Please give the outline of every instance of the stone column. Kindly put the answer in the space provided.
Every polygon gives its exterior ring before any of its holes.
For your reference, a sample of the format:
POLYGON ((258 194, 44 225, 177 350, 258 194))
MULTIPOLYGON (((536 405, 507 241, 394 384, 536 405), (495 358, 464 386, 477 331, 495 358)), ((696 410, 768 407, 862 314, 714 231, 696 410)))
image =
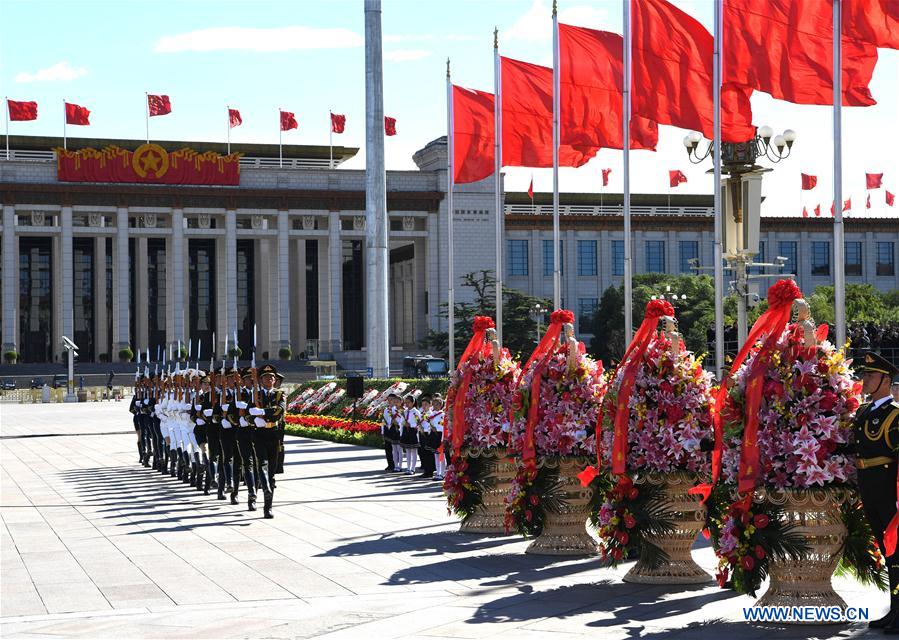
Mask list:
POLYGON ((16 219, 14 206, 6 205, 3 209, 3 223, 2 256, 3 263, 2 276, 2 331, 3 337, 2 352, 15 351, 20 352, 17 330, 19 305, 18 294, 18 256, 19 252, 18 239, 16 231, 16 219))
MULTIPOLYGON (((61 286, 60 295, 55 296, 60 306, 61 324, 60 330, 61 334, 74 341, 74 296, 72 231, 72 206, 64 206, 61 208, 60 223, 61 233, 59 263, 61 278, 61 286)), ((58 340, 54 348, 64 354, 60 345, 62 340, 58 340)))
POLYGON ((118 360, 118 353, 121 349, 131 346, 130 325, 130 272, 128 214, 128 207, 118 207, 117 212, 117 227, 114 260, 115 270, 114 303, 113 348, 115 353, 110 355, 113 361, 118 360))
POLYGON ((167 276, 168 284, 170 284, 172 317, 170 342, 176 342, 180 340, 186 345, 188 336, 185 330, 185 289, 186 267, 188 258, 187 251, 187 242, 184 237, 183 209, 173 207, 171 219, 172 228, 171 241, 171 258, 168 265, 167 276))
POLYGON ((273 342, 272 346, 276 353, 271 354, 273 358, 278 358, 278 348, 290 346, 290 270, 289 239, 289 217, 287 211, 278 211, 277 227, 278 231, 277 242, 277 259, 276 270, 278 318, 278 331, 274 337, 277 342, 273 342))
POLYGON ((342 334, 342 244, 340 234, 340 227, 341 223, 339 212, 333 211, 329 215, 328 256, 328 280, 325 286, 329 296, 327 303, 325 336, 328 341, 327 350, 332 351, 342 350, 342 334))
POLYGON ((148 253, 147 239, 144 235, 136 238, 133 263, 136 270, 135 275, 135 334, 133 341, 136 349, 147 349, 149 336, 148 328, 149 306, 148 294, 149 290, 148 253))
POLYGON ((295 277, 293 289, 293 306, 298 312, 294 322, 296 329, 295 339, 293 341, 293 355, 295 356, 305 349, 308 334, 306 298, 306 238, 300 238, 295 241, 296 246, 295 257, 295 277))
MULTIPOLYGON (((107 326, 108 319, 107 312, 107 296, 112 294, 106 290, 106 236, 101 236, 94 239, 94 255, 93 288, 95 293, 94 302, 95 319, 94 326, 95 360, 99 362, 99 354, 106 352, 108 343, 107 326)), ((110 357, 110 361, 114 361, 112 354, 106 354, 110 357)))
POLYGON ((226 323, 226 329, 229 341, 229 348, 233 346, 233 335, 237 327, 236 291, 237 279, 237 240, 236 211, 232 209, 225 212, 225 238, 226 260, 225 267, 226 289, 225 303, 226 323))
POLYGON ((252 284, 254 293, 255 317, 258 332, 257 339, 257 361, 263 359, 263 352, 268 352, 270 359, 273 355, 275 329, 278 322, 278 316, 276 294, 272 289, 273 281, 272 262, 272 251, 273 239, 266 237, 254 238, 255 246, 254 254, 255 258, 254 280, 252 284))

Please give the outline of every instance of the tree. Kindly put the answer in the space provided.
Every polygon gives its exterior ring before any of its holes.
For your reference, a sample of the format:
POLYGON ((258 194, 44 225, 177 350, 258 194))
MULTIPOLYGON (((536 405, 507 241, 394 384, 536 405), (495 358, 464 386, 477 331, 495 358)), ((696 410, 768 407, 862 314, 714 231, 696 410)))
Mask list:
MULTIPOLYGON (((885 323, 899 321, 899 306, 895 303, 899 302, 897 292, 881 293, 870 284, 846 284, 846 317, 848 322, 862 322, 885 323)), ((808 299, 812 316, 818 323, 835 324, 835 318, 834 287, 823 285, 817 287, 814 292, 808 299)))
MULTIPOLYGON (((508 348, 513 358, 526 358, 533 350, 536 344, 536 318, 534 310, 538 304, 548 309, 551 303, 547 300, 532 296, 518 290, 503 287, 503 346, 508 348)), ((495 292, 496 282, 491 270, 483 270, 466 274, 462 280, 463 287, 473 290, 473 302, 463 302, 455 304, 455 349, 456 357, 460 356, 471 337, 473 321, 476 314, 496 318, 495 292)), ((444 357, 448 356, 448 331, 439 332, 431 331, 423 342, 423 346, 439 353, 444 357)), ((448 318, 448 303, 441 303, 439 314, 441 318, 448 318)))

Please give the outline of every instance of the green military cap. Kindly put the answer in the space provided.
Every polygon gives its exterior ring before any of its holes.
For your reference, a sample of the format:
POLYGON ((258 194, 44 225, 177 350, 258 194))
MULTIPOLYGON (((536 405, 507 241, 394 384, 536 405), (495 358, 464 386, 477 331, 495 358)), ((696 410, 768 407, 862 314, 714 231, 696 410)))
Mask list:
POLYGON ((247 377, 252 376, 253 370, 251 367, 244 367, 240 369, 240 376, 243 377, 247 377))
POLYGON ((880 373, 893 378, 899 374, 899 369, 897 367, 877 353, 869 352, 864 355, 864 364, 861 370, 862 373, 880 373))
POLYGON ((283 380, 283 376, 278 372, 274 366, 270 364, 266 364, 260 368, 258 372, 260 378, 266 375, 271 375, 278 379, 283 380))

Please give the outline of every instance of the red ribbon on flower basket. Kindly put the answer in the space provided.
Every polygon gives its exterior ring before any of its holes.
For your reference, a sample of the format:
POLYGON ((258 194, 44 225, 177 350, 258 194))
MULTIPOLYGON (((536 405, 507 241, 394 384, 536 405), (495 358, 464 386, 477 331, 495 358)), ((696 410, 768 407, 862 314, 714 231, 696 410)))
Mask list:
MULTIPOLYGON (((470 366, 463 376, 455 393, 453 405, 453 419, 450 437, 453 444, 453 457, 457 458, 461 450, 467 427, 465 419, 465 407, 467 399, 467 393, 471 382, 472 370, 470 366)), ((491 318, 483 316, 475 316, 473 327, 473 334, 457 365, 457 372, 464 363, 471 361, 478 357, 485 345, 486 330, 495 328, 495 322, 491 318)))
POLYGON ((712 474, 711 483, 699 485, 690 490, 690 494, 703 496, 703 503, 707 500, 720 475, 723 446, 723 427, 721 414, 728 396, 728 382, 746 359, 755 343, 765 335, 765 340, 747 376, 747 385, 744 414, 745 421, 738 476, 738 491, 751 493, 755 487, 759 472, 759 449, 757 440, 759 412, 763 388, 762 377, 775 345, 790 318, 793 301, 802 297, 802 292, 793 280, 783 279, 771 286, 768 291, 768 310, 760 316, 751 329, 745 342, 734 360, 727 376, 720 386, 714 403, 713 418, 715 442, 711 460, 712 474))
POLYGON ((555 351, 559 344, 559 338, 564 324, 574 322, 574 315, 572 311, 566 310, 555 310, 550 317, 550 323, 544 335, 522 369, 520 375, 523 376, 532 363, 536 363, 531 385, 531 391, 522 454, 522 458, 526 469, 533 473, 536 469, 536 459, 535 432, 538 419, 539 399, 543 373, 548 359, 555 351))
MULTIPOLYGON (((888 524, 884 532, 883 538, 884 542, 884 557, 889 558, 896 552, 897 544, 897 539, 899 532, 899 509, 897 512, 888 524)), ((897 471, 897 500, 899 500, 899 471, 897 471)), ((897 503, 897 510, 899 507, 899 503, 897 503)))

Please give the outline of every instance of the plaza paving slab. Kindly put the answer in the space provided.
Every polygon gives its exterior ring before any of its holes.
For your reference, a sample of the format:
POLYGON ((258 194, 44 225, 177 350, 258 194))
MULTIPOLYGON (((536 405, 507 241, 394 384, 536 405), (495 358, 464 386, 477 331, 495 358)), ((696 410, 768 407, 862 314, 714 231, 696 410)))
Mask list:
MULTIPOLYGON (((385 474, 382 451, 299 438, 287 438, 285 475, 279 476, 274 520, 204 495, 175 480, 136 464, 135 438, 125 403, 65 405, 0 405, 0 632, 4 638, 430 638, 714 638, 836 638, 880 636, 861 625, 774 627, 743 622, 742 609, 754 601, 710 585, 684 588, 627 584, 621 580, 630 563, 611 570, 594 558, 563 559, 525 555, 526 542, 516 537, 479 537, 458 533, 458 522, 447 514, 438 483, 385 474)), ((872 619, 886 609, 887 596, 849 580, 835 579, 837 590, 851 606, 869 607, 872 619)), ((693 550, 698 563, 711 572, 715 557, 702 538, 693 550)))

